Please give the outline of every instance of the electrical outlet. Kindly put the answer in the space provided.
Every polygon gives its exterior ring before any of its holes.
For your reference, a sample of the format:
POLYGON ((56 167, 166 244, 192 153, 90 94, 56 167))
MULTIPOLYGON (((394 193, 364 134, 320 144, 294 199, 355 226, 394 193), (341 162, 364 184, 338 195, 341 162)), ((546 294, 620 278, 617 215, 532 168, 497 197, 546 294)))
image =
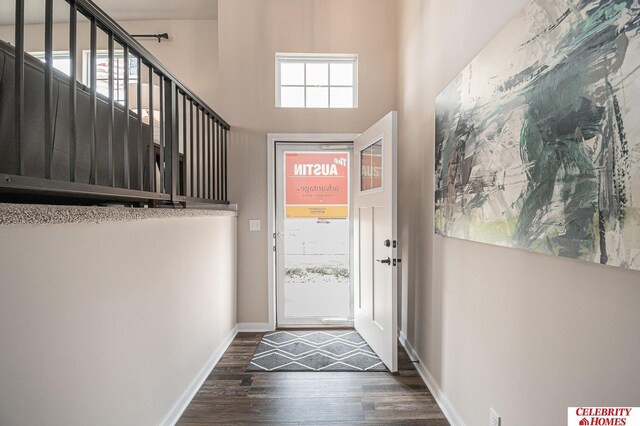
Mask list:
POLYGON ((261 221, 259 220, 249 220, 249 230, 253 232, 262 230, 261 229, 261 221))
POLYGON ((499 415, 495 412, 493 408, 490 408, 490 426, 501 426, 501 419, 499 415))

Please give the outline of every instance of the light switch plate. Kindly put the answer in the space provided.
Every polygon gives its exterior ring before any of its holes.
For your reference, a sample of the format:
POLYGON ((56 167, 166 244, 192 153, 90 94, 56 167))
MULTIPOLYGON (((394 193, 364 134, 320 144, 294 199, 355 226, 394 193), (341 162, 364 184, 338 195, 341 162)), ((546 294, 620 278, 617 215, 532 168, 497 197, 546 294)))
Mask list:
POLYGON ((261 229, 261 221, 259 220, 249 220, 249 230, 252 231, 260 231, 261 229))

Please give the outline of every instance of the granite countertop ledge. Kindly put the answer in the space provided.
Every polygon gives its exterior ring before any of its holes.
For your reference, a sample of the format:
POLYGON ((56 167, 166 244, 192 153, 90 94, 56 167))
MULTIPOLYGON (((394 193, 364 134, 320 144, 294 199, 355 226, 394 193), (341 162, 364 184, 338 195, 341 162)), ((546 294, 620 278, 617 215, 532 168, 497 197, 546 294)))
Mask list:
POLYGON ((188 209, 154 208, 109 207, 91 206, 49 205, 0 203, 0 225, 16 225, 63 224, 138 221, 148 219, 167 219, 172 218, 237 216, 237 211, 221 209, 188 209))

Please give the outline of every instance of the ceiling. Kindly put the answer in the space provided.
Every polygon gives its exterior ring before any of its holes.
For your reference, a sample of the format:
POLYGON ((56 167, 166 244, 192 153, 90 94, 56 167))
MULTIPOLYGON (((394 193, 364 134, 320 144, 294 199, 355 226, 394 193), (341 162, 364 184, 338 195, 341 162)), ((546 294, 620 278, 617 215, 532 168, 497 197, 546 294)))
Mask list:
MULTIPOLYGON (((143 20, 194 19, 217 19, 217 0, 93 0, 97 5, 116 21, 143 20)), ((44 0, 26 0, 25 5, 25 23, 30 24, 44 23, 44 0)), ((0 0, 0 25, 10 25, 14 24, 15 6, 14 0, 0 0)), ((65 0, 54 0, 54 21, 60 22, 68 21, 68 8, 65 0)))
POLYGON ((109 15, 117 21, 132 20, 153 20, 176 19, 217 19, 218 0, 108 0, 94 0, 95 3, 109 15))

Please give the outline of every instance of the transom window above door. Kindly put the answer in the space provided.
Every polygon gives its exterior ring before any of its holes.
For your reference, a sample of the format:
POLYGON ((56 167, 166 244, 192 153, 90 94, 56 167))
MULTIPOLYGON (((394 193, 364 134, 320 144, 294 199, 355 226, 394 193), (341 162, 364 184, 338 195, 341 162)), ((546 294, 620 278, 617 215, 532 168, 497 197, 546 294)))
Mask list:
POLYGON ((358 96, 357 91, 357 55, 353 54, 332 55, 328 54, 294 54, 276 53, 276 107, 289 108, 356 108, 358 96))

